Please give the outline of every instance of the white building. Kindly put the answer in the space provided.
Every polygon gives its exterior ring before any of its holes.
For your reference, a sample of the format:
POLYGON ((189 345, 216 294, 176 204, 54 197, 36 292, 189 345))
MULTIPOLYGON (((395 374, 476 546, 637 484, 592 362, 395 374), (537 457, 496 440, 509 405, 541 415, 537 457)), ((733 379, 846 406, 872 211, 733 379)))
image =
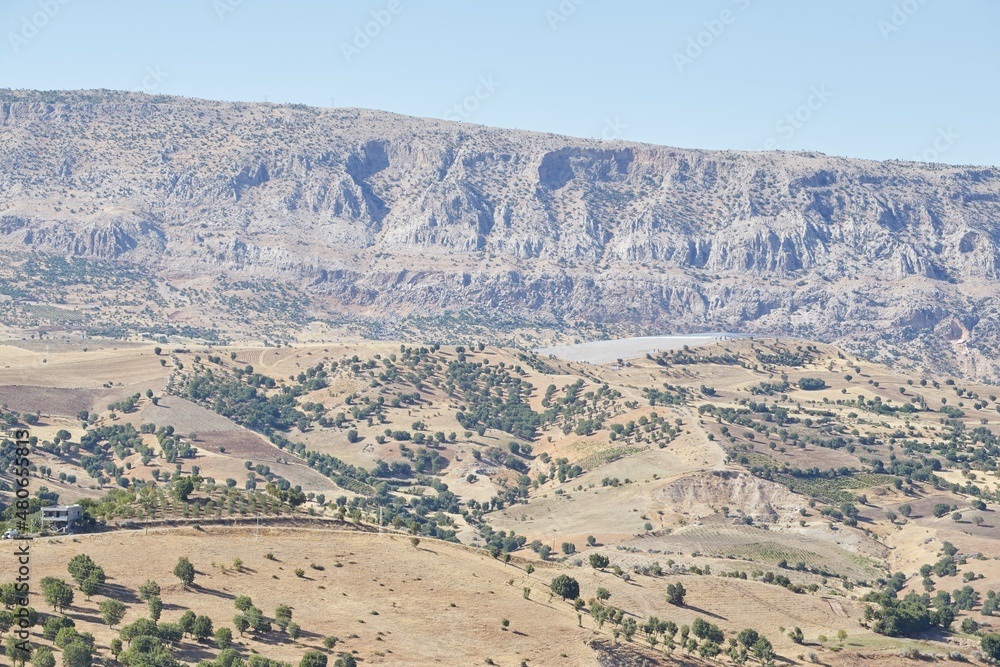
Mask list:
POLYGON ((72 505, 55 505, 42 508, 42 527, 51 531, 58 532, 69 532, 75 522, 79 521, 82 517, 82 507, 78 504, 72 505))

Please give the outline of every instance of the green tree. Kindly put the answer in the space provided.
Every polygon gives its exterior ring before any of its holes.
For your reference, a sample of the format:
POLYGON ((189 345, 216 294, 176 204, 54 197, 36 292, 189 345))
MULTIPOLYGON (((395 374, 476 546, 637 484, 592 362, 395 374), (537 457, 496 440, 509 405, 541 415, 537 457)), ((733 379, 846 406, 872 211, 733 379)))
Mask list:
POLYGON ((213 667, 229 667, 240 666, 243 664, 240 656, 236 649, 230 648, 226 648, 221 651, 217 657, 215 662, 212 663, 213 667))
POLYGON ((74 627, 66 626, 59 630, 54 639, 54 644, 60 648, 64 648, 75 641, 81 641, 84 637, 74 627))
POLYGON ((192 627, 191 633, 194 638, 199 641, 202 641, 207 639, 213 635, 212 619, 205 615, 200 615, 195 620, 192 627))
POLYGON ((234 616, 233 622, 234 626, 242 637, 250 627, 250 622, 244 614, 238 614, 234 616))
POLYGON ((579 595, 579 584, 575 579, 566 575, 559 575, 552 580, 550 587, 553 593, 565 599, 576 599, 579 595))
POLYGON ((24 666, 27 660, 31 658, 32 648, 30 642, 26 640, 21 640, 15 635, 9 635, 6 640, 5 649, 6 647, 5 655, 14 667, 18 665, 24 666))
POLYGON ((147 601, 150 617, 154 621, 159 621, 164 606, 161 597, 158 595, 152 595, 147 601))
POLYGON ((634 635, 638 628, 638 623, 633 617, 625 617, 622 622, 622 632, 626 638, 627 641, 631 642, 634 635))
POLYGON ((763 663, 771 661, 775 656, 771 642, 765 637, 761 636, 751 647, 751 651, 755 657, 763 663))
POLYGON ((214 632, 216 645, 220 650, 228 648, 232 646, 233 640, 232 632, 229 628, 221 627, 214 632))
POLYGON ((252 599, 248 596, 242 595, 236 597, 234 601, 234 606, 240 611, 244 612, 253 606, 252 599))
POLYGON ((291 621, 292 617, 292 609, 286 605, 282 604, 277 607, 275 611, 275 622, 283 631, 291 621))
POLYGON ((590 554, 589 559, 591 567, 595 569, 600 569, 602 570, 609 565, 610 561, 608 557, 602 554, 594 553, 595 554, 590 554))
POLYGON ((67 645, 63 650, 63 663, 64 667, 91 667, 93 663, 93 658, 92 647, 88 644, 78 641, 67 645))
POLYGON ((713 658, 723 652, 722 649, 719 644, 718 644, 710 640, 704 642, 700 645, 698 651, 702 658, 713 658))
POLYGON ((156 623, 149 619, 145 618, 140 618, 121 628, 119 632, 119 637, 130 645, 133 640, 139 637, 146 636, 156 636, 158 632, 156 623))
POLYGON ((334 667, 357 667, 357 661, 351 654, 347 653, 342 653, 334 663, 334 667))
POLYGON ((84 581, 92 576, 97 576, 100 580, 102 584, 106 578, 103 571, 88 555, 82 554, 78 554, 71 559, 68 564, 68 570, 72 578, 80 585, 84 581))
POLYGON ((803 390, 811 391, 823 389, 827 386, 824 380, 819 378, 801 378, 798 383, 799 388, 803 390))
POLYGON ((179 620, 179 624, 183 633, 189 635, 193 633, 194 626, 197 618, 194 612, 190 610, 186 610, 179 620))
POLYGON ((193 479, 189 476, 184 476, 176 479, 173 484, 173 493, 175 497, 184 502, 186 502, 191 493, 194 491, 195 484, 193 479))
POLYGON ((72 604, 74 597, 73 589, 63 580, 51 577, 47 577, 42 579, 40 583, 45 601, 56 611, 61 611, 72 604))
POLYGON ((159 596, 161 592, 160 586, 154 580, 148 580, 139 586, 138 590, 140 598, 148 601, 153 596, 159 596))
POLYGON ((84 593, 86 599, 89 600, 92 596, 97 594, 104 582, 103 571, 99 573, 93 573, 79 584, 80 591, 84 593))
POLYGON ((1000 634, 994 633, 985 634, 981 639, 981 647, 983 652, 986 656, 995 660, 1000 660, 1000 634))
POLYGON ((666 589, 666 601, 670 604, 677 606, 683 606, 686 594, 686 590, 683 585, 683 584, 679 582, 675 584, 669 584, 666 589))
POLYGON ((120 622, 126 613, 126 606, 118 600, 109 599, 101 602, 98 607, 103 620, 108 626, 112 628, 120 622))
POLYGON ((43 646, 36 648, 31 658, 31 663, 32 667, 55 667, 56 661, 51 649, 43 646))
POLYGON ((312 650, 304 654, 300 662, 300 667, 326 667, 328 659, 326 654, 320 651, 312 650))
POLYGON ((271 631, 271 622, 265 618, 262 611, 254 606, 247 610, 245 615, 251 629, 255 635, 263 634, 271 631))
POLYGON ((180 579, 185 588, 192 585, 195 577, 195 569, 193 565, 187 557, 180 557, 172 573, 179 579, 180 579))
POLYGON ((753 646, 759 638, 759 633, 753 629, 748 628, 738 632, 737 639, 744 647, 749 648, 753 646))

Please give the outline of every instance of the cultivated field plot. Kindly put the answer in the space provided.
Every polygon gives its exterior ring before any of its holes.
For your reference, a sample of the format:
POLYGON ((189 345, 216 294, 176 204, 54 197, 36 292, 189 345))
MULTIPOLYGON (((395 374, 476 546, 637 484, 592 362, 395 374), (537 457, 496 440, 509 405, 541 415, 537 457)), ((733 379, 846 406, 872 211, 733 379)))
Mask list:
POLYGON ((843 467, 855 469, 864 467, 858 457, 842 449, 835 449, 811 445, 807 445, 801 448, 793 445, 784 445, 779 442, 774 443, 779 448, 784 447, 784 452, 771 450, 768 444, 755 442, 753 451, 773 457, 778 464, 782 464, 803 469, 817 468, 823 471, 843 467))
POLYGON ((146 343, 133 342, 98 338, 86 338, 75 336, 58 336, 53 338, 49 337, 42 339, 37 338, 15 339, 0 341, 0 345, 15 347, 30 351, 43 353, 47 351, 52 353, 79 352, 110 349, 122 351, 148 347, 146 343))
MULTIPOLYGON (((638 548, 647 552, 651 549, 688 555, 697 554, 735 560, 726 570, 752 570, 751 562, 775 566, 784 559, 791 568, 801 561, 809 567, 849 576, 852 580, 869 580, 885 575, 877 560, 858 555, 838 546, 833 539, 823 540, 812 537, 804 532, 789 532, 733 525, 714 525, 681 528, 668 535, 656 535, 622 543, 623 548, 638 548)), ((877 547, 873 542, 871 547, 874 552, 877 547)), ((797 576, 789 571, 788 576, 797 576)))
POLYGON ((269 466, 272 472, 286 479, 294 486, 301 486, 303 490, 329 494, 340 489, 329 479, 311 468, 298 457, 281 450, 256 433, 241 429, 233 431, 198 433, 198 439, 192 443, 199 449, 199 454, 194 463, 202 467, 202 474, 213 477, 220 482, 230 477, 237 480, 242 485, 247 473, 245 461, 269 466))
POLYGON ((23 413, 33 413, 38 411, 46 415, 75 416, 82 410, 93 410, 100 397, 107 394, 106 390, 96 389, 49 387, 22 385, 0 385, 0 405, 5 405, 7 409, 14 410, 23 413))
POLYGON ((854 502, 858 493, 871 489, 886 486, 892 483, 894 478, 890 475, 874 474, 860 474, 847 477, 839 477, 828 479, 795 478, 785 475, 779 475, 778 479, 797 492, 823 500, 830 503, 854 502))
POLYGON ((168 395, 160 398, 158 405, 146 404, 141 411, 141 415, 143 423, 152 423, 158 426, 173 426, 175 431, 183 435, 209 433, 217 433, 229 431, 241 431, 242 429, 228 419, 216 413, 180 397, 168 395))
POLYGON ((160 364, 163 359, 154 354, 152 347, 130 347, 120 350, 113 347, 96 347, 81 351, 58 352, 52 351, 28 351, 8 345, 0 346, 0 385, 25 385, 48 386, 66 388, 130 387, 135 385, 156 390, 163 387, 171 369, 160 364))

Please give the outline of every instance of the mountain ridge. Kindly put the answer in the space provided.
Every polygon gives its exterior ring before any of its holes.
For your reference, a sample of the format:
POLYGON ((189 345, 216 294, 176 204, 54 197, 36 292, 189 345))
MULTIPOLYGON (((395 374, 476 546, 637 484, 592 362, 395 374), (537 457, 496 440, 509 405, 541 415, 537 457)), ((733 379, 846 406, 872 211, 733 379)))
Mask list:
POLYGON ((312 317, 349 315, 389 319, 477 309, 531 322, 561 324, 578 321, 682 332, 720 330, 789 335, 841 343, 872 358, 902 353, 926 364, 988 379, 1000 376, 990 351, 999 340, 995 279, 1000 275, 1000 169, 863 160, 803 152, 712 151, 588 139, 403 116, 379 111, 211 101, 111 91, 53 92, 0 91, 0 250, 135 263, 167 283, 195 279, 276 280, 309 297, 312 317))

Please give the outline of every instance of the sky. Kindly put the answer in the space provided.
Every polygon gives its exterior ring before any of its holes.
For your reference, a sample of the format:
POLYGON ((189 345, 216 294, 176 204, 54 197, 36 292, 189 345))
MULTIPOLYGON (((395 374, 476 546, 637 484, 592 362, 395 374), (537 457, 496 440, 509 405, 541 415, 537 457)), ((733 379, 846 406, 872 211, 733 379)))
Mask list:
POLYGON ((216 99, 381 109, 416 116, 605 139, 621 139, 690 148, 757 150, 806 150, 853 157, 1000 166, 1000 134, 997 130, 1000 2, 992 0, 363 0, 4 0, 0 5, 0 88, 61 89, 107 88, 216 99))

